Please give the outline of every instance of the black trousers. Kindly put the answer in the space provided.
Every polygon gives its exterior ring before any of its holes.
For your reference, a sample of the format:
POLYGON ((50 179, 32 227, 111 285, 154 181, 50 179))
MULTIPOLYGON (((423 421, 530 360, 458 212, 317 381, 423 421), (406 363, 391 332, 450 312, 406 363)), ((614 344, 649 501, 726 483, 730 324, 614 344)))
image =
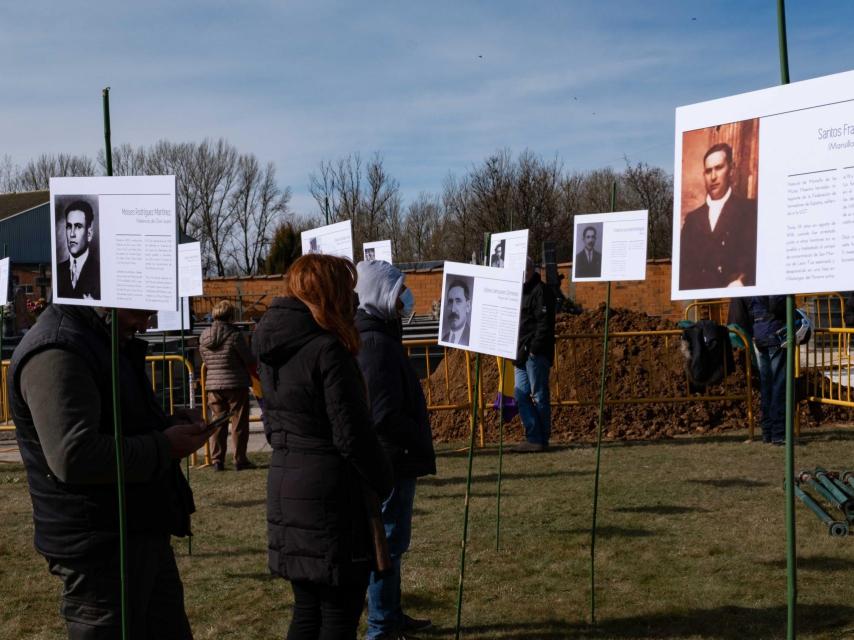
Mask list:
POLYGON ((359 621, 364 606, 368 580, 366 574, 364 582, 352 585, 334 587, 305 581, 291 581, 294 596, 294 614, 285 640, 355 640, 359 621))
MULTIPOLYGON (((129 537, 126 552, 127 614, 130 640, 192 640, 192 633, 184 608, 183 588, 168 535, 145 536, 135 535, 129 537)), ((115 640, 121 637, 120 574, 118 556, 118 543, 98 558, 76 561, 48 559, 50 572, 63 580, 61 615, 65 618, 69 640, 115 640)))

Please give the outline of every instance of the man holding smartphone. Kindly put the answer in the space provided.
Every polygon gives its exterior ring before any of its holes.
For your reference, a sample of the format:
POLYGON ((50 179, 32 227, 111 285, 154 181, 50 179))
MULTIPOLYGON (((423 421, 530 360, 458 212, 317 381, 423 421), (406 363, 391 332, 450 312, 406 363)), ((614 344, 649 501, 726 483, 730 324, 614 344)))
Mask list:
MULTIPOLYGON (((61 610, 71 640, 119 638, 121 622, 117 485, 111 379, 111 336, 109 310, 51 304, 14 350, 9 373, 10 404, 33 503, 35 548, 47 559, 50 572, 64 581, 61 610)), ((183 588, 170 543, 170 535, 190 535, 190 515, 194 510, 193 496, 177 462, 202 446, 212 431, 192 415, 166 416, 155 397, 145 371, 146 343, 133 335, 144 330, 153 312, 121 309, 117 313, 120 342, 118 361, 125 478, 127 612, 131 637, 193 638, 184 607, 183 588)))

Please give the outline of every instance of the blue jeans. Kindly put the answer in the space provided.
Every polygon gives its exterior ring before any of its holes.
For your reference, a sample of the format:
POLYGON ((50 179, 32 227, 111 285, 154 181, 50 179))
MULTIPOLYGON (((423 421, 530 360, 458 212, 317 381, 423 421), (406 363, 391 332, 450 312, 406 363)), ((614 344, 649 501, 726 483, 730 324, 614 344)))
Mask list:
POLYGON ((761 425, 764 442, 785 440, 786 359, 786 352, 784 348, 779 347, 757 349, 760 378, 760 391, 761 425))
POLYGON ((550 361, 543 355, 532 356, 527 359, 525 368, 515 367, 515 397, 521 419, 525 429, 526 439, 530 442, 548 446, 551 425, 550 420, 551 413, 549 381, 550 361))
POLYGON ((401 557, 409 548, 411 537, 411 529, 416 482, 416 478, 402 478, 397 481, 391 494, 382 506, 382 515, 393 569, 382 575, 372 571, 368 588, 368 621, 367 639, 373 639, 383 634, 399 630, 403 622, 403 612, 401 602, 401 557))

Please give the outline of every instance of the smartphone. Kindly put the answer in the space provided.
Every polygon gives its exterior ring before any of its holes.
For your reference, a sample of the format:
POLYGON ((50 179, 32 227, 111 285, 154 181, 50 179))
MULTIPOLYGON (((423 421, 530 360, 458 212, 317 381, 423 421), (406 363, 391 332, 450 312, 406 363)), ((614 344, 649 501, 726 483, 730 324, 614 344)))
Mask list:
POLYGON ((217 418, 206 424, 207 430, 214 430, 220 427, 227 425, 233 415, 233 412, 229 412, 217 418))

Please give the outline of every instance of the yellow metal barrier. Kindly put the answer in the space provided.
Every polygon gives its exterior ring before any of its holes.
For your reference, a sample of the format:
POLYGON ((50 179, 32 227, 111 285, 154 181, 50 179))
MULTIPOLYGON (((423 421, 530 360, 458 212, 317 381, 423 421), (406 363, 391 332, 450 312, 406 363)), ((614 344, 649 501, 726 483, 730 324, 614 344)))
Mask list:
POLYGON ((851 392, 851 373, 852 359, 850 351, 851 338, 854 333, 854 328, 814 328, 813 337, 808 343, 801 345, 796 353, 796 375, 805 377, 806 393, 801 400, 831 405, 854 408, 854 399, 851 392))
POLYGON ((686 308, 684 314, 684 318, 693 322, 697 322, 703 319, 710 320, 718 324, 726 325, 730 303, 729 299, 718 299, 716 300, 710 300, 696 301, 689 304, 686 308))
POLYGON ((845 326, 844 320, 845 304, 843 296, 837 292, 828 292, 826 293, 820 293, 796 296, 796 305, 804 310, 810 318, 815 327, 828 328, 834 326, 833 318, 834 312, 834 307, 838 309, 839 317, 838 321, 835 326, 845 326))

